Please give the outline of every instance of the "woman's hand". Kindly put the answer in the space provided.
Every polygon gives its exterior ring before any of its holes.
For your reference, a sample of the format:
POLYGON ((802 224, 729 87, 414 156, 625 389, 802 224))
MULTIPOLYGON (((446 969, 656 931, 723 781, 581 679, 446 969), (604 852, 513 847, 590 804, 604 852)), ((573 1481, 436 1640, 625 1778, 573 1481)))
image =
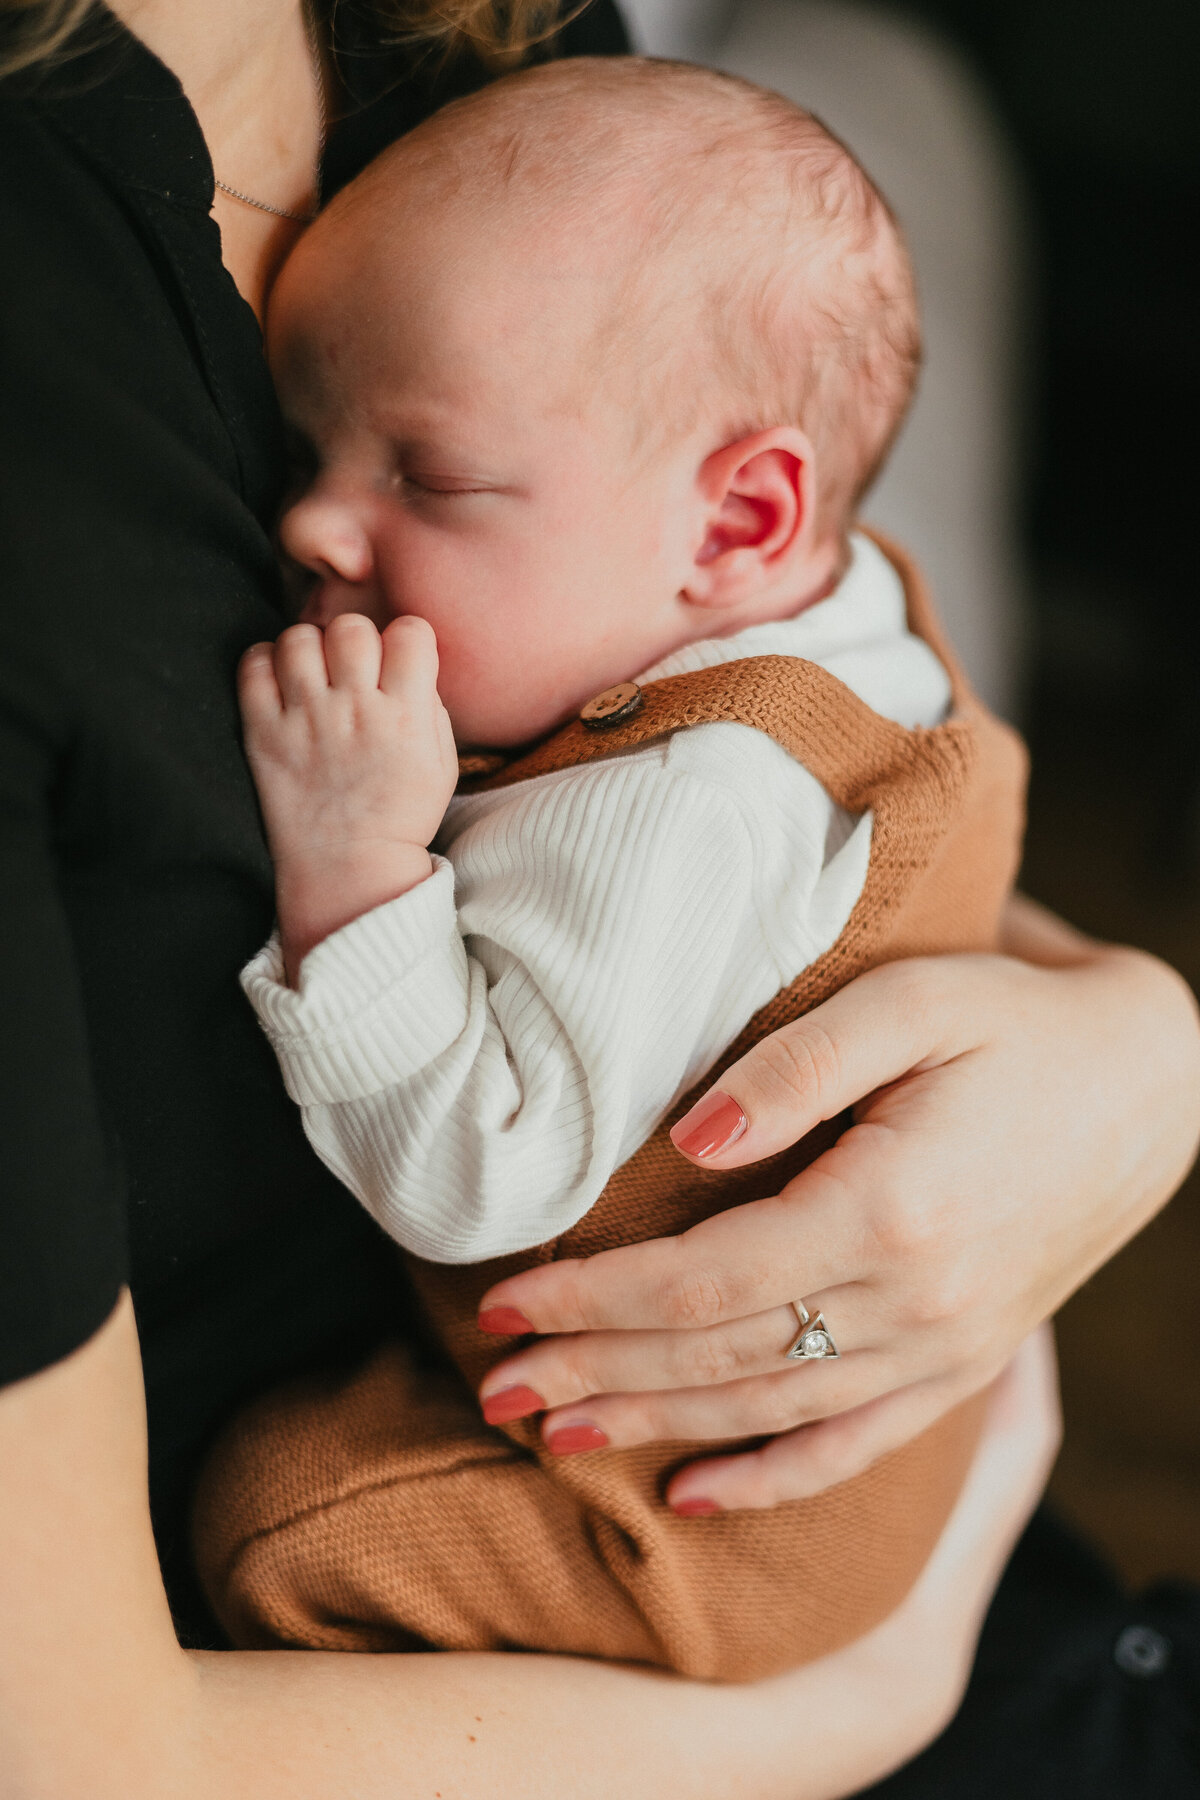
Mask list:
POLYGON ((806 1017, 763 1041, 721 1078, 720 1090, 736 1104, 724 1117, 747 1128, 693 1159, 719 1169, 757 1161, 852 1106, 853 1123, 836 1145, 778 1195, 719 1215, 679 1237, 537 1268, 497 1285, 483 1301, 493 1326, 547 1334, 489 1372, 481 1396, 522 1388, 549 1408, 543 1435, 562 1450, 663 1440, 774 1435, 758 1450, 692 1464, 675 1475, 667 1498, 686 1512, 775 1505, 847 1479, 995 1377, 1023 1339, 1151 1217, 1179 1183, 1194 1154, 1200 1111, 1200 1043, 1193 1000, 1180 978, 1148 956, 1090 943, 1028 902, 1013 902, 1003 955, 911 960, 866 974, 806 1017), (787 1363, 782 1354, 797 1332, 792 1299, 823 1312, 841 1352, 839 1360, 787 1363))

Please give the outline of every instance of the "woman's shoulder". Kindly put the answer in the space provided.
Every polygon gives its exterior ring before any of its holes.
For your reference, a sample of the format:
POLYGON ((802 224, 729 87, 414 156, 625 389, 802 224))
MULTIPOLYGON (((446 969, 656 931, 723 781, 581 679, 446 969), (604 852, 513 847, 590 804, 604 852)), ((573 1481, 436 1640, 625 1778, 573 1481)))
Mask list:
POLYGON ((256 323, 228 279, 193 152, 204 143, 176 82, 148 54, 106 70, 73 61, 52 82, 0 82, 0 162, 8 177, 0 187, 0 355, 0 460, 4 468, 4 631, 56 680, 75 664, 96 693, 109 636, 127 627, 148 644, 169 629, 197 635, 205 618, 227 630, 240 598, 274 595, 275 576, 263 528, 283 474, 281 431, 256 323))

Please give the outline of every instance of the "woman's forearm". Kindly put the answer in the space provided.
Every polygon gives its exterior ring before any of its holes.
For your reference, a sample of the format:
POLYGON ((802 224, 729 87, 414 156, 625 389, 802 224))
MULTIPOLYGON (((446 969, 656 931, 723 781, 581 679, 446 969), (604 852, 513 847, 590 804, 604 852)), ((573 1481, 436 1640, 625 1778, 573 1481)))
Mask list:
POLYGON ((563 1658, 465 1655, 375 1657, 279 1652, 197 1657, 203 1731, 197 1741, 207 1782, 196 1794, 322 1800, 442 1796, 459 1800, 609 1800, 800 1800, 828 1800, 857 1791, 915 1753, 943 1727, 956 1709, 970 1667, 977 1631, 1000 1571, 1043 1485, 1060 1437, 1051 1334, 1046 1330, 1027 1342, 996 1388, 981 1447, 949 1525, 915 1589, 896 1612, 865 1638, 815 1664, 752 1687, 708 1687, 664 1675, 563 1658))
POLYGON ((1109 1059, 1123 1071, 1123 1092, 1115 1098, 1129 1127, 1122 1135, 1128 1174, 1125 1185, 1126 1207, 1111 1214, 1100 1263, 1136 1233, 1176 1190, 1195 1157, 1200 1133, 1200 1016, 1195 995, 1180 973, 1147 952, 1090 938, 1027 896, 1013 894, 1002 919, 1002 948, 1005 954, 1044 969, 1063 971, 1068 987, 1093 1017, 1092 1041, 1110 1039, 1109 1059))
MULTIPOLYGON (((345 1656, 302 1653, 184 1654, 175 1642, 159 1577, 145 1499, 145 1442, 137 1338, 127 1296, 93 1339, 63 1362, 0 1392, 0 1790, 6 1800, 380 1800, 511 1800, 589 1800, 618 1792, 628 1800, 834 1800, 915 1751, 941 1722, 956 1679, 955 1660, 914 1674, 908 1646, 874 1638, 823 1664, 754 1688, 710 1689, 659 1675, 565 1659, 528 1656, 345 1656)), ((950 1623, 971 1614, 956 1598, 950 1623)))
MULTIPOLYGON (((200 1702, 195 1797, 247 1800, 431 1800, 440 1793, 447 1800, 608 1800, 616 1792, 631 1800, 827 1800, 862 1784, 852 1766, 836 1788, 816 1784, 804 1773, 806 1737, 820 1750, 828 1739, 831 1708, 854 1706, 823 1664, 788 1679, 792 1689, 708 1689, 664 1676, 562 1658, 470 1655, 380 1656, 268 1652, 199 1658, 200 1702)), ((913 1694, 895 1722, 895 1751, 874 1770, 864 1762, 862 1781, 913 1751, 938 1723, 923 1729, 929 1703, 913 1694)), ((857 1719, 837 1748, 843 1762, 851 1761, 850 1747, 857 1719)), ((822 1774, 834 1757, 813 1758, 822 1774)))
POLYGON ((1090 938, 1051 911, 1021 892, 1010 895, 1001 917, 999 949, 1005 954, 1042 967, 1068 967, 1088 963, 1114 952, 1114 947, 1090 938))
POLYGON ((176 1644, 160 1582, 145 1500, 145 1442, 136 1333, 127 1296, 92 1340, 64 1362, 0 1392, 0 1781, 4 1800, 471 1800, 609 1800, 839 1800, 911 1756, 943 1726, 960 1697, 980 1619, 1001 1566, 1041 1487, 1054 1445, 1053 1375, 1047 1348, 1031 1344, 1005 1380, 971 1477, 930 1564, 901 1608, 865 1639, 820 1662, 755 1686, 712 1688, 655 1673, 557 1657, 453 1655, 363 1656, 286 1652, 185 1654, 176 1644))

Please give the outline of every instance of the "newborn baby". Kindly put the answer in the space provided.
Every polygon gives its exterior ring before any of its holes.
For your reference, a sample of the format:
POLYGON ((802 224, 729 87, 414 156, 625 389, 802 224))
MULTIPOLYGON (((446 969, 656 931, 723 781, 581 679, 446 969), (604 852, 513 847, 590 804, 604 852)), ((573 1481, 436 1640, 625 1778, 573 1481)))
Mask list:
MULTIPOLYGON (((313 575, 301 624, 246 654, 240 677, 247 746, 275 863, 279 932, 242 977, 318 1153, 413 1258, 417 1285, 442 1342, 475 1385, 488 1359, 474 1316, 484 1290, 518 1264, 675 1229, 778 1185, 819 1150, 728 1178, 695 1171, 665 1140, 697 1083, 732 1052, 885 955, 990 944, 1015 857, 1020 777, 1006 738, 982 716, 942 726, 953 696, 945 663, 921 635, 912 575, 851 524, 909 400, 919 353, 912 273, 889 210, 861 169, 819 123, 778 96, 684 64, 586 59, 511 76, 450 107, 394 146, 328 208, 291 257, 271 300, 269 353, 288 419, 312 465, 280 528, 285 550, 313 575)), ((965 1414, 830 1498, 743 1520, 679 1519, 662 1501, 663 1452, 568 1457, 606 1444, 585 1417, 541 1442, 530 1420, 546 1404, 527 1383, 483 1383, 484 1426, 461 1378, 389 1350, 364 1376, 262 1408, 219 1453, 200 1505, 200 1555, 217 1608, 239 1642, 551 1648, 647 1660, 715 1678, 745 1678, 835 1647, 895 1605, 929 1553, 970 1456, 974 1418, 965 1414)), ((866 1322, 798 1302, 744 1366, 790 1381, 822 1378, 800 1365, 866 1349, 866 1322)), ((524 1322, 499 1307, 482 1327, 518 1334, 524 1322)), ((681 1141, 701 1166, 710 1126, 681 1141)))

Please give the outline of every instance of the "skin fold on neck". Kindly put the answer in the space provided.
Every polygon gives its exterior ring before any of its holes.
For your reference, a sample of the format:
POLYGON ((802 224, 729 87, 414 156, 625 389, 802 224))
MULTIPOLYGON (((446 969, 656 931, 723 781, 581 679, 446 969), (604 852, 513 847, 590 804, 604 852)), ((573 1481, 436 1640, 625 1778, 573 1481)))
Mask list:
MULTIPOLYGON (((302 213, 311 209, 321 126, 319 83, 329 76, 324 57, 318 72, 302 0, 110 0, 111 10, 178 77, 199 121, 218 178, 271 205, 302 213)), ((256 209, 217 191, 212 211, 221 229, 224 261, 238 287, 261 320, 272 281, 304 225, 256 209)))

